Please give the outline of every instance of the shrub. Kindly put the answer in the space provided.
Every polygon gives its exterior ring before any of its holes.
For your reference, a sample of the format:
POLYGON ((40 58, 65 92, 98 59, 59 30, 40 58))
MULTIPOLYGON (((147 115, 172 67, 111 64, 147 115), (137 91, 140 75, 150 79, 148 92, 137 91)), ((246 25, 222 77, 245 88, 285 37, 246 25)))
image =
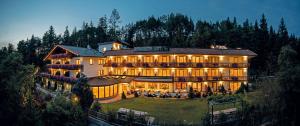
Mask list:
POLYGON ((237 94, 242 93, 243 95, 244 91, 246 91, 246 85, 245 84, 241 84, 241 86, 239 88, 235 93, 237 94))
POLYGON ((138 97, 139 96, 137 91, 135 91, 134 94, 135 97, 138 97))
POLYGON ((121 99, 122 97, 122 99, 126 99, 126 96, 123 90, 122 95, 121 99))
POLYGON ((94 102, 91 109, 94 111, 98 112, 102 111, 102 108, 100 103, 98 102, 94 102))
POLYGON ((194 91, 192 87, 190 87, 188 96, 191 100, 192 99, 195 97, 194 91))
POLYGON ((221 85, 219 90, 222 94, 226 94, 226 91, 223 85, 221 85))
POLYGON ((206 94, 210 96, 213 94, 210 86, 208 86, 207 89, 206 94))

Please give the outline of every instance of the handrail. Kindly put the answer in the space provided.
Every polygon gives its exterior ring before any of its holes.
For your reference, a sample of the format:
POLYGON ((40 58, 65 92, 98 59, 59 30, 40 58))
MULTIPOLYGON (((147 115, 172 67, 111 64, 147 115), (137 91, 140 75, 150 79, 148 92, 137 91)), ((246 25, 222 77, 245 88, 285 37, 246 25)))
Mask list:
POLYGON ((151 67, 149 68, 153 67, 166 68, 170 67, 187 68, 191 67, 192 68, 242 68, 249 67, 249 63, 209 63, 185 62, 187 63, 183 62, 137 62, 133 63, 129 62, 124 62, 120 63, 114 62, 108 62, 104 64, 104 66, 109 67, 142 67, 146 68, 151 67))

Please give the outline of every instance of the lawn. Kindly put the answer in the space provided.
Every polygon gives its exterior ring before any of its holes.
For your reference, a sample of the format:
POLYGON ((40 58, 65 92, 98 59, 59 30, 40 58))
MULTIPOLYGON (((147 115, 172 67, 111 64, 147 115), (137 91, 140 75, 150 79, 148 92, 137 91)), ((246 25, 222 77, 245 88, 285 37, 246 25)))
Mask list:
MULTIPOLYGON (((108 111, 110 110, 115 111, 120 108, 127 108, 142 111, 148 112, 150 115, 156 118, 156 121, 159 121, 161 124, 164 120, 167 123, 174 123, 179 121, 184 122, 188 122, 194 124, 195 124, 199 123, 202 117, 207 113, 208 109, 207 100, 202 98, 203 99, 196 99, 192 100, 188 99, 161 99, 144 97, 140 97, 138 98, 134 98, 130 99, 122 100, 118 102, 107 104, 102 104, 104 111, 108 111)), ((218 110, 226 108, 233 107, 233 105, 224 105, 222 106, 216 106, 213 110, 218 110)))

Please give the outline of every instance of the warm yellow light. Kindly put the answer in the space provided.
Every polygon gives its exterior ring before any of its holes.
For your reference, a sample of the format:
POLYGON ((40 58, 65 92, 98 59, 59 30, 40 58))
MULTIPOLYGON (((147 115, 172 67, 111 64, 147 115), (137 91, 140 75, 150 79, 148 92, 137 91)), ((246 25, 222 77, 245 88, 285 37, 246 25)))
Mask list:
POLYGON ((223 82, 224 81, 219 81, 219 84, 222 84, 223 82))
POLYGON ((191 73, 192 69, 193 68, 188 68, 188 72, 191 73))
POLYGON ((142 68, 138 68, 139 72, 143 71, 142 70, 142 68))
POLYGON ((208 83, 206 82, 204 82, 204 85, 208 85, 208 83))
POLYGON ((204 55, 204 59, 208 59, 208 56, 206 55, 204 55))
POLYGON ((158 71, 158 69, 156 68, 154 68, 154 72, 157 73, 158 71))
POLYGON ((247 68, 243 68, 243 71, 246 72, 247 72, 247 68))
POLYGON ((204 70, 207 74, 208 69, 209 68, 204 68, 204 70))
POLYGON ((191 82, 188 82, 188 86, 191 86, 191 82))
POLYGON ((224 68, 219 68, 219 70, 222 74, 224 68))
POLYGON ((189 60, 191 60, 192 56, 193 55, 187 55, 189 60))
POLYGON ((141 59, 142 57, 142 55, 138 55, 138 58, 141 59))
POLYGON ((124 67, 124 71, 127 71, 127 67, 124 67))
POLYGON ((222 61, 224 57, 225 56, 219 56, 220 60, 222 61))
POLYGON ((126 57, 128 56, 123 56, 124 59, 128 58, 126 57))
POLYGON ((248 56, 247 58, 247 56, 243 56, 244 61, 247 61, 248 56))
POLYGON ((175 68, 171 68, 171 72, 174 73, 175 73, 175 68))
POLYGON ((153 55, 155 60, 156 59, 158 58, 158 55, 153 55))

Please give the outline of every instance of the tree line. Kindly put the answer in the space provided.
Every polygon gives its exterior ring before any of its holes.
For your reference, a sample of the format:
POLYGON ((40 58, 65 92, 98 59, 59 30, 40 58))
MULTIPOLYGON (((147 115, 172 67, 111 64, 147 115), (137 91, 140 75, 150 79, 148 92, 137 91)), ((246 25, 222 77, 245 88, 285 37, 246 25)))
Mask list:
POLYGON ((230 48, 234 48, 250 49, 259 55, 251 61, 252 65, 250 71, 251 74, 259 74, 263 73, 267 75, 273 75, 276 71, 278 67, 276 60, 278 57, 281 47, 287 45, 291 45, 291 47, 299 52, 300 48, 299 43, 299 39, 294 35, 289 33, 283 18, 282 17, 277 31, 274 30, 273 26, 269 25, 266 17, 263 13, 260 20, 253 23, 247 19, 241 24, 237 22, 235 17, 232 19, 228 18, 224 20, 214 22, 202 21, 204 20, 193 21, 190 17, 178 13, 174 14, 165 15, 158 17, 150 16, 149 18, 130 23, 124 26, 120 26, 121 20, 119 13, 115 8, 108 19, 107 15, 100 17, 97 25, 94 25, 93 22, 88 23, 84 22, 81 29, 74 28, 72 32, 69 31, 69 27, 67 25, 63 34, 56 34, 53 26, 50 26, 49 30, 45 32, 42 38, 37 37, 33 35, 30 39, 19 41, 17 49, 23 56, 25 64, 34 64, 40 66, 44 65, 42 59, 54 45, 59 44, 76 46, 81 47, 87 47, 89 44, 92 48, 97 49, 97 44, 102 42, 118 40, 123 40, 129 43, 131 47, 142 46, 161 46, 176 47, 199 48, 208 48, 212 45, 224 45, 230 48))

